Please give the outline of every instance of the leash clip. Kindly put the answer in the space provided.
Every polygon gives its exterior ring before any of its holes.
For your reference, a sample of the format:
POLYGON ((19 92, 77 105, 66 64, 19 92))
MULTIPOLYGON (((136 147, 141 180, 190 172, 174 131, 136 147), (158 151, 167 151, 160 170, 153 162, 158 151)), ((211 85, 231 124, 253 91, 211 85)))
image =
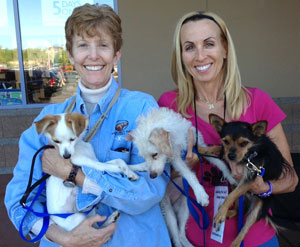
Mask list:
POLYGON ((247 159, 246 168, 247 166, 248 170, 251 170, 249 171, 257 174, 255 175, 262 176, 263 176, 265 172, 265 168, 264 170, 263 166, 257 167, 255 164, 251 162, 251 158, 252 159, 258 155, 258 154, 255 150, 247 159))
POLYGON ((263 176, 264 172, 265 169, 263 167, 259 167, 259 168, 252 163, 248 157, 248 163, 246 163, 246 166, 250 172, 255 172, 258 174, 256 175, 263 176))

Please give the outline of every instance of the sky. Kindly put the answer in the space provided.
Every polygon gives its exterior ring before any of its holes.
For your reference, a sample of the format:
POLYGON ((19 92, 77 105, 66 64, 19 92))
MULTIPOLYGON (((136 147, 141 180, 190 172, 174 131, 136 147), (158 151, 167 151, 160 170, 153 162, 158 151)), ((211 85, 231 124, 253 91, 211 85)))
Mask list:
MULTIPOLYGON (((67 18, 75 7, 79 6, 85 3, 91 3, 107 4, 113 7, 114 5, 114 0, 19 0, 19 12, 21 32, 22 42, 23 49, 32 48, 46 48, 50 46, 60 46, 64 47, 65 43, 64 32, 64 24, 67 18)), ((13 49, 17 47, 16 43, 15 26, 12 0, 0 0, 0 45, 4 48, 13 49)))

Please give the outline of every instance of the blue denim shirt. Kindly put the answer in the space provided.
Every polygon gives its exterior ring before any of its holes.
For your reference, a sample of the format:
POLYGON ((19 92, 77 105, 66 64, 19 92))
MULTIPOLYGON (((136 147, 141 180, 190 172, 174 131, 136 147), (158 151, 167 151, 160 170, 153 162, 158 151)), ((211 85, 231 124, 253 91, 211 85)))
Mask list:
MULTIPOLYGON (((129 181, 127 177, 117 174, 96 171, 90 168, 83 167, 84 174, 97 183, 103 190, 100 195, 83 194, 80 187, 77 199, 77 206, 80 211, 95 203, 99 203, 98 214, 109 216, 116 208, 122 212, 118 221, 117 228, 111 239, 106 246, 113 246, 118 247, 122 246, 167 247, 171 246, 168 233, 159 205, 160 201, 164 195, 168 179, 163 175, 155 179, 150 179, 148 173, 139 173, 140 177, 139 181, 129 181)), ((134 145, 130 142, 125 140, 126 134, 135 128, 137 117, 142 114, 157 106, 156 101, 149 95, 139 92, 135 92, 121 89, 121 95, 106 117, 99 129, 91 141, 98 159, 103 162, 113 159, 120 158, 129 164, 135 164, 143 161, 134 145), (118 150, 125 148, 130 151, 124 153, 118 150)), ((47 144, 47 140, 43 134, 39 137, 33 125, 22 134, 19 143, 19 159, 14 170, 14 175, 6 190, 5 203, 9 217, 18 230, 26 211, 19 203, 28 183, 31 161, 34 154, 43 145, 47 144)), ((96 106, 94 111, 90 116, 89 130, 106 109, 113 97, 118 86, 114 79, 108 91, 96 106)), ((70 98, 63 103, 49 105, 44 108, 35 121, 40 120, 44 115, 62 113, 70 102, 70 98)), ((38 219, 34 214, 28 213, 24 221, 23 233, 27 234, 38 219)), ((78 88, 74 111, 87 115, 87 113, 78 88)), ((46 200, 45 192, 40 195, 33 208, 35 211, 42 212, 46 200)), ((33 179, 33 183, 42 177, 42 167, 39 157, 36 161, 33 179)), ((40 246, 58 246, 45 240, 41 240, 40 246)), ((30 194, 27 202, 30 203, 34 196, 35 191, 30 194)))

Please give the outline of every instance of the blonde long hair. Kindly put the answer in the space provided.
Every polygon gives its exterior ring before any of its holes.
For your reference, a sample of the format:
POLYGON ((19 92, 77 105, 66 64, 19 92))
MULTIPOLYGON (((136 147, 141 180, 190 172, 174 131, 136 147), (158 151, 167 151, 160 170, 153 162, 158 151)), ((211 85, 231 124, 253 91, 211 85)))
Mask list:
POLYGON ((172 77, 178 89, 177 100, 178 111, 186 117, 190 117, 187 113, 187 109, 191 104, 193 108, 194 92, 194 88, 193 79, 184 66, 182 62, 182 49, 180 39, 180 34, 183 24, 190 21, 195 21, 203 19, 209 19, 215 22, 221 30, 221 37, 227 50, 227 58, 224 62, 223 67, 224 91, 226 98, 226 109, 231 119, 239 119, 242 113, 246 111, 250 103, 250 100, 247 89, 241 84, 241 80, 235 50, 232 39, 224 21, 220 17, 213 13, 205 12, 191 12, 184 15, 178 22, 174 34, 172 58, 171 65, 171 71, 172 77))

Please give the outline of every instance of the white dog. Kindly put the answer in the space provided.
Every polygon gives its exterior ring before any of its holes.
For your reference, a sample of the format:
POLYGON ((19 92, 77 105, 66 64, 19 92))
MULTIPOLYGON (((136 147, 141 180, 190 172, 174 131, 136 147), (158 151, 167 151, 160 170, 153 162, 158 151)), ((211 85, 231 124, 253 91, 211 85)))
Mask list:
MULTIPOLYGON (((76 113, 67 113, 69 114, 51 115, 47 115, 42 119, 34 123, 38 134, 44 134, 50 142, 58 146, 61 157, 70 158, 72 163, 79 166, 83 165, 102 171, 107 171, 117 173, 122 173, 127 176, 130 180, 136 180, 140 178, 136 173, 129 169, 126 163, 122 159, 117 159, 104 163, 99 162, 97 159, 91 144, 82 140, 82 137, 88 125, 88 119, 83 115, 76 113)), ((50 176, 47 180, 46 185, 47 207, 49 213, 61 214, 70 213, 75 213, 67 218, 62 218, 55 216, 51 216, 51 219, 67 231, 71 230, 83 221, 87 216, 83 213, 79 213, 76 208, 76 195, 77 187, 70 188, 63 185, 63 180, 54 176, 50 176)), ((114 215, 118 217, 119 211, 114 215)))
MULTIPOLYGON (((195 175, 182 159, 183 150, 187 150, 188 144, 188 133, 192 126, 190 122, 177 113, 167 108, 153 109, 148 115, 138 118, 137 128, 126 137, 132 141, 137 147, 141 156, 145 159, 145 163, 130 166, 131 170, 145 171, 149 171, 151 179, 159 176, 164 170, 166 163, 170 162, 174 169, 180 173, 187 181, 192 188, 196 197, 197 202, 203 206, 207 206, 209 202, 208 196, 195 175)), ((169 232, 171 238, 175 247, 183 247, 192 246, 187 239, 185 235, 185 230, 186 222, 189 216, 189 212, 186 201, 186 198, 182 195, 172 204, 170 193, 174 190, 174 185, 170 182, 167 187, 166 193, 160 205, 162 209, 169 232)), ((224 177, 228 179, 231 183, 235 183, 231 176, 227 166, 221 160, 213 158, 206 158, 211 162, 217 166, 223 173, 224 177)), ((206 146, 201 135, 198 135, 198 141, 201 146, 206 146)))

